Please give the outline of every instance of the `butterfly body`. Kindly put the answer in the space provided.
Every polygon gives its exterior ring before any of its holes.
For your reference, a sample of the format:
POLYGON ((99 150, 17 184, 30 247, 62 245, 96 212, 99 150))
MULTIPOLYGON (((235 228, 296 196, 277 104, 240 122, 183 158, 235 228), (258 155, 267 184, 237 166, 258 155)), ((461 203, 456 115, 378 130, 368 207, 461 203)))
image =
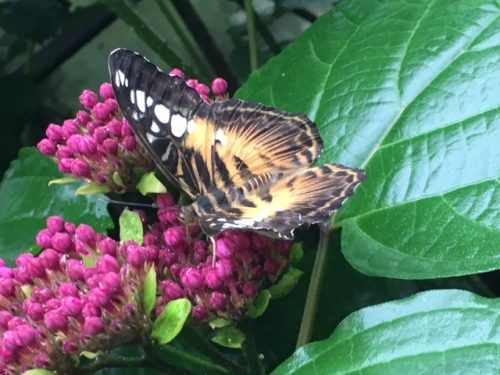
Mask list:
POLYGON ((322 149, 322 142, 315 124, 302 114, 289 113, 261 105, 232 99, 210 103, 205 102, 196 91, 188 86, 182 79, 165 74, 143 57, 131 51, 120 49, 110 55, 109 63, 111 78, 117 101, 124 115, 162 174, 192 198, 193 204, 182 209, 183 221, 198 223, 207 235, 213 236, 227 229, 241 229, 267 233, 271 237, 292 238, 294 229, 302 225, 327 221, 334 210, 338 209, 365 177, 362 170, 331 164, 315 168, 309 167, 317 160, 322 149))

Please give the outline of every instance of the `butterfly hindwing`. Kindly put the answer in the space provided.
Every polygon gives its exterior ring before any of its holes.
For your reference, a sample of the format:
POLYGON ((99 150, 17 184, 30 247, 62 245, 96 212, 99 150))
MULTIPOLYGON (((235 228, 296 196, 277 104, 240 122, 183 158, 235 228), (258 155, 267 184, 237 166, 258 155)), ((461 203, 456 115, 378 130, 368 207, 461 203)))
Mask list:
POLYGON ((256 231, 274 231, 276 237, 287 238, 292 238, 294 229, 302 225, 308 225, 328 221, 332 213, 339 208, 353 194, 355 189, 366 177, 362 170, 350 168, 336 164, 327 164, 321 167, 302 169, 291 173, 281 172, 273 173, 264 178, 257 178, 248 181, 241 187, 235 188, 228 192, 227 200, 216 197, 208 197, 210 202, 220 202, 221 206, 200 218, 200 225, 209 233, 218 233, 227 229, 247 228, 256 231))

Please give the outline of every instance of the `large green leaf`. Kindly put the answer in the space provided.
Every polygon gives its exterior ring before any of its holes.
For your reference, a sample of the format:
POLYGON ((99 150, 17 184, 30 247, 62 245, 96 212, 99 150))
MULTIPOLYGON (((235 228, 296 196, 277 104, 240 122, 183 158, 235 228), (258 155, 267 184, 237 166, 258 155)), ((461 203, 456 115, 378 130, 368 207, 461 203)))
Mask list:
POLYGON ((26 251, 35 244, 35 238, 38 231, 44 227, 46 218, 52 215, 62 215, 66 220, 78 223, 86 223, 93 226, 98 231, 104 231, 113 225, 107 211, 107 198, 103 196, 75 196, 76 187, 74 183, 62 185, 55 184, 48 186, 49 181, 62 177, 53 161, 31 148, 25 148, 20 151, 19 159, 13 162, 10 168, 6 173, 0 187, 0 256, 11 263, 19 253, 26 251))
POLYGON ((369 178, 336 217, 335 225, 343 227, 343 252, 351 264, 363 273, 400 278, 432 278, 481 272, 498 268, 500 253, 500 148, 498 144, 500 137, 500 34, 499 3, 494 0, 420 0, 411 2, 400 0, 344 0, 337 8, 322 17, 296 41, 252 77, 238 93, 239 97, 266 103, 286 110, 304 112, 318 123, 326 147, 320 162, 337 162, 366 169, 369 178))
POLYGON ((327 340, 311 344, 301 348, 289 359, 274 371, 273 375, 288 374, 429 374, 498 374, 500 370, 500 300, 483 298, 468 292, 456 290, 434 291, 424 292, 403 300, 386 303, 361 310, 347 317, 327 340))

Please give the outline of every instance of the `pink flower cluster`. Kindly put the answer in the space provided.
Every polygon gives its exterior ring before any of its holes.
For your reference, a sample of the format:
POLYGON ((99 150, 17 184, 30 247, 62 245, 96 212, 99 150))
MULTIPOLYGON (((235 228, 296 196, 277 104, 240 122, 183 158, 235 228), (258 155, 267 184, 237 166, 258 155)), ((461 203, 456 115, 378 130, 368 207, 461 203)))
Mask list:
POLYGON ((161 194, 157 199, 159 223, 153 224, 144 238, 145 247, 158 249, 159 259, 159 267, 166 279, 160 282, 160 295, 157 301, 157 314, 171 300, 184 297, 189 298, 193 305, 192 315, 199 321, 208 321, 217 317, 221 317, 236 321, 247 317, 248 310, 257 294, 265 287, 274 283, 290 263, 292 241, 274 240, 260 234, 238 231, 227 231, 215 239, 215 255, 213 244, 199 238, 199 229, 196 225, 188 229, 178 221, 178 210, 169 194, 161 194))
POLYGON ((70 173, 77 178, 83 178, 109 187, 111 191, 123 192, 128 186, 134 186, 137 182, 133 173, 134 168, 141 167, 148 171, 153 170, 153 163, 145 155, 143 148, 139 145, 129 124, 123 117, 116 102, 111 84, 103 83, 100 88, 99 92, 103 101, 100 101, 98 95, 90 90, 84 90, 80 96, 80 101, 86 110, 79 111, 73 119, 65 120, 62 125, 50 124, 46 131, 46 137, 39 142, 37 146, 40 152, 45 155, 55 157, 59 170, 64 173, 70 173))
MULTIPOLYGON (((195 79, 187 79, 186 84, 190 87, 194 89, 199 93, 201 98, 207 102, 218 101, 222 100, 227 99, 228 91, 227 93, 228 87, 227 81, 222 78, 215 78, 211 84, 211 88, 195 79)), ((177 76, 184 79, 185 77, 184 72, 179 69, 174 69, 169 72, 169 75, 173 76, 177 76)))
POLYGON ((84 350, 93 352, 103 349, 108 349, 136 340, 150 330, 140 299, 145 276, 156 254, 151 255, 146 249, 133 242, 119 243, 101 234, 97 234, 90 226, 84 224, 77 226, 55 216, 47 219, 47 228, 40 231, 36 239, 43 251, 36 257, 31 254, 21 254, 16 261, 17 268, 9 268, 2 260, 0 268, 0 374, 18 374, 30 368, 47 368, 62 373, 70 373, 78 363, 80 353, 84 350))

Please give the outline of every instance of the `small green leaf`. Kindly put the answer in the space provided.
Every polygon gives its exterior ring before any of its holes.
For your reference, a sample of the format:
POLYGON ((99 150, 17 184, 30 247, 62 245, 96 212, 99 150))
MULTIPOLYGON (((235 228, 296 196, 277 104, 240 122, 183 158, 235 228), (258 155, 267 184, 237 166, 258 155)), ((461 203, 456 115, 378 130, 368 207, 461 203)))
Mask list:
POLYGON ((82 357, 84 357, 91 360, 97 358, 97 357, 99 354, 98 352, 82 351, 79 355, 82 357))
POLYGON ((35 245, 28 249, 28 252, 36 256, 37 256, 41 253, 42 249, 39 245, 35 245))
POLYGON ((22 292, 26 295, 25 296, 29 298, 31 295, 32 291, 32 287, 29 285, 22 285, 21 288, 22 292))
POLYGON ((142 175, 141 179, 136 186, 141 194, 146 195, 149 193, 166 193, 167 191, 166 187, 162 183, 155 175, 153 171, 142 175))
POLYGON ((48 182, 48 186, 55 185, 59 185, 71 183, 78 181, 79 181, 79 179, 72 177, 71 177, 67 176, 69 177, 64 177, 56 179, 51 180, 48 182))
POLYGON ((82 185, 75 191, 76 196, 77 195, 87 195, 104 194, 110 192, 110 190, 108 186, 100 184, 94 183, 86 183, 82 185))
POLYGON ((219 328, 226 327, 233 324, 233 323, 231 320, 223 318, 217 318, 215 319, 214 319, 208 323, 211 328, 214 329, 219 328))
POLYGON ((240 330, 233 326, 228 326, 230 327, 225 327, 218 330, 216 334, 212 339, 213 342, 217 344, 228 348, 237 349, 241 348, 242 345, 245 340, 245 335, 240 330))
POLYGON ((123 241, 133 240, 139 244, 143 244, 143 226, 139 213, 125 209, 120 216, 119 220, 120 232, 120 240, 123 241))
POLYGON ((155 305, 156 299, 157 283, 155 267, 153 265, 148 272, 145 278, 144 283, 144 306, 145 310, 148 315, 153 311, 155 305))
POLYGON ((269 302, 271 298, 271 293, 266 289, 267 290, 262 290, 254 299, 252 303, 249 308, 248 312, 250 317, 255 319, 264 313, 268 306, 269 302))
POLYGON ((288 294, 295 286, 298 282, 303 273, 301 270, 291 267, 281 278, 279 282, 268 289, 271 294, 271 298, 274 299, 280 298, 288 294))
POLYGON ((291 264, 295 264, 300 261, 303 257, 304 253, 303 247, 303 243, 301 242, 299 243, 295 243, 292 245, 291 254, 291 264))
POLYGON ((37 369, 32 369, 24 372, 22 375, 55 375, 55 373, 45 369, 39 368, 37 369))
POLYGON ((177 299, 169 302, 160 316, 156 320, 154 323, 152 333, 152 337, 161 344, 166 344, 173 340, 181 331, 191 311, 191 304, 189 300, 185 298, 177 299))
POLYGON ((125 184, 124 184, 122 179, 119 173, 115 171, 112 176, 112 181, 117 185, 123 188, 125 188, 125 184))
POLYGON ((97 259, 96 258, 83 255, 81 255, 82 260, 84 265, 87 267, 95 267, 97 263, 97 259))

